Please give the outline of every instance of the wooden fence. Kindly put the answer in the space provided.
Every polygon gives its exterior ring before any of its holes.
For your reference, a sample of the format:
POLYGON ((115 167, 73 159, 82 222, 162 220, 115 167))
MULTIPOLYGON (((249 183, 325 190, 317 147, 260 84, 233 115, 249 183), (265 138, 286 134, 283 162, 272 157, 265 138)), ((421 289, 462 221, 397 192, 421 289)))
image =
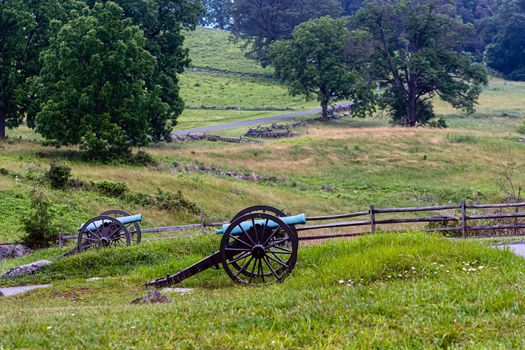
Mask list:
MULTIPOLYGON (((513 235, 520 235, 519 229, 525 229, 525 222, 520 222, 519 218, 525 218, 525 212, 519 209, 525 207, 525 202, 516 203, 469 205, 464 200, 458 205, 394 208, 376 208, 372 206, 366 211, 352 213, 322 216, 307 216, 307 222, 326 221, 331 222, 312 225, 301 225, 296 227, 297 232, 354 227, 366 227, 366 232, 341 233, 306 236, 301 235, 300 240, 310 240, 341 237, 349 237, 368 234, 373 234, 379 231, 386 232, 398 232, 409 231, 398 226, 406 224, 427 224, 426 227, 414 227, 409 230, 433 232, 449 232, 462 238, 473 237, 486 237, 491 235, 482 235, 478 232, 501 231, 499 236, 507 234, 511 231, 513 235), (381 218, 386 214, 410 214, 426 212, 445 212, 449 212, 444 214, 425 217, 411 217, 381 218), (496 210, 501 211, 511 208, 515 211, 507 213, 502 212, 481 214, 471 211, 496 210), (361 218, 354 221, 339 221, 352 218, 361 218), (480 220, 489 220, 490 222, 480 224, 480 220), (454 210, 458 215, 449 213, 454 210), (428 227, 428 223, 432 223, 432 227, 428 227), (391 229, 385 229, 386 225, 391 229), (392 229, 393 225, 397 229, 392 229), (477 234, 469 235, 473 232, 477 234)), ((228 222, 206 222, 202 212, 200 223, 194 224, 142 229, 142 234, 153 234, 192 230, 200 230, 206 233, 208 228, 219 227, 228 222)), ((78 234, 72 235, 59 234, 58 239, 59 246, 64 246, 67 241, 78 239, 78 234)), ((8 242, 0 242, 0 246, 12 244, 8 242)), ((165 239, 177 237, 162 237, 165 239)))
POLYGON ((311 217, 307 217, 308 221, 330 221, 351 218, 367 217, 366 219, 353 221, 332 222, 327 224, 307 225, 297 227, 297 231, 307 231, 348 227, 369 227, 370 231, 355 233, 329 235, 323 236, 301 237, 302 240, 352 236, 374 233, 380 230, 384 232, 400 232, 414 230, 432 232, 448 232, 455 233, 463 238, 472 237, 484 237, 488 235, 470 235, 468 233, 484 231, 504 231, 513 230, 515 234, 519 234, 518 230, 525 228, 525 223, 517 221, 525 216, 525 212, 518 211, 525 206, 525 203, 488 204, 478 205, 467 205, 464 200, 458 205, 418 207, 400 208, 376 208, 372 205, 368 210, 354 213, 311 217), (379 218, 383 214, 392 214, 430 212, 442 212, 444 211, 457 211, 459 215, 436 215, 428 217, 390 218, 385 219, 379 218), (426 223, 427 227, 420 227, 407 230, 386 230, 382 227, 410 223, 426 223), (468 210, 488 210, 493 209, 502 210, 507 208, 513 208, 515 212, 507 213, 487 213, 483 214, 473 213, 469 214, 468 210), (492 220, 490 224, 479 224, 480 220, 492 220), (433 223, 433 227, 428 227, 429 223, 433 223), (512 219, 512 223, 504 222, 512 219), (451 226, 447 224, 455 223, 451 226))

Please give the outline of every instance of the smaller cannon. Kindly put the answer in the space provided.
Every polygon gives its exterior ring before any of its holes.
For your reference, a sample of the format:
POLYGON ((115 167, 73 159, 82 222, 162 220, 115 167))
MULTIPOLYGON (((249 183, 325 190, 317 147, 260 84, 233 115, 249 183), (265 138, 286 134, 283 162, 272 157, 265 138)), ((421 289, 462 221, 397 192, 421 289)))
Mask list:
POLYGON ((212 267, 222 267, 233 281, 241 284, 256 285, 265 285, 283 281, 292 271, 297 260, 298 242, 298 236, 294 226, 306 223, 305 215, 287 216, 280 210, 266 206, 256 206, 245 209, 234 217, 229 224, 223 225, 222 229, 215 232, 222 235, 220 249, 211 255, 174 274, 145 283, 146 286, 160 287, 178 283, 200 272, 212 267))
POLYGON ((98 248, 116 246, 124 246, 129 245, 133 242, 139 244, 141 240, 141 231, 139 223, 142 219, 142 214, 133 215, 121 210, 111 210, 105 212, 100 215, 89 220, 79 228, 78 238, 76 247, 66 253, 65 256, 84 251, 91 248, 98 248))

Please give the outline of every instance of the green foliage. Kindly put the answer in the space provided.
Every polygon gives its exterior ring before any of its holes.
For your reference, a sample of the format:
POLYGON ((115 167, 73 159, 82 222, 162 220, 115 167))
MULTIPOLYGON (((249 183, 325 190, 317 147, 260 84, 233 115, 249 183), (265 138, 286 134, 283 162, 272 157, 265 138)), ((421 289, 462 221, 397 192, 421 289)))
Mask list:
POLYGON ((517 132, 521 134, 525 134, 525 121, 523 121, 519 127, 518 126, 517 132))
POLYGON ((231 2, 224 0, 202 0, 205 10, 205 15, 201 18, 200 23, 201 25, 211 27, 218 28, 223 30, 228 28, 231 24, 230 7, 231 2))
POLYGON ((496 14, 490 20, 486 30, 490 36, 491 42, 487 47, 485 58, 488 66, 503 74, 508 79, 525 81, 525 62, 524 58, 525 52, 525 2, 518 0, 506 0, 501 3, 496 14))
POLYGON ((448 128, 448 125, 445 119, 441 117, 437 120, 430 120, 427 124, 428 127, 442 129, 448 128))
POLYGON ((301 24, 294 29, 291 40, 283 41, 278 41, 270 46, 270 56, 277 75, 283 80, 290 83, 290 94, 295 95, 302 94, 309 97, 314 93, 321 105, 323 118, 328 118, 328 106, 333 100, 350 98, 356 101, 367 101, 370 96, 369 90, 363 83, 353 62, 348 62, 345 50, 345 41, 349 39, 350 34, 347 28, 347 19, 333 19, 329 17, 324 17, 309 21, 301 24))
POLYGON ((25 234, 21 240, 23 244, 31 248, 38 248, 47 247, 56 239, 57 231, 57 227, 54 221, 54 215, 51 209, 51 204, 42 192, 36 189, 32 194, 31 204, 29 212, 27 212, 23 220, 23 226, 25 234))
POLYGON ((370 40, 362 42, 369 53, 369 74, 372 79, 380 81, 385 88, 379 104, 391 110, 393 123, 405 126, 414 126, 428 122, 434 115, 431 101, 436 95, 454 107, 469 113, 473 112, 483 86, 488 82, 485 69, 480 64, 475 64, 469 54, 460 52, 463 39, 469 31, 470 27, 456 21, 450 1, 441 2, 434 0, 417 1, 416 0, 387 3, 377 1, 370 2, 353 17, 352 28, 367 31, 370 40))
POLYGON ((117 183, 109 181, 103 181, 95 184, 96 190, 102 194, 107 196, 114 197, 121 197, 127 194, 130 190, 128 186, 124 183, 120 183, 120 182, 117 183))
POLYGON ((147 166, 154 166, 158 165, 158 163, 150 154, 143 150, 139 150, 136 154, 133 154, 130 158, 129 163, 134 164, 132 165, 147 166))
POLYGON ((201 211, 198 205, 184 197, 181 191, 179 191, 175 194, 161 190, 162 189, 157 189, 157 192, 155 196, 155 203, 159 209, 168 211, 172 210, 179 211, 186 211, 193 214, 199 214, 201 211))
POLYGON ((247 39, 251 44, 251 51, 248 56, 258 59, 263 65, 269 65, 268 48, 274 41, 282 39, 289 39, 295 27, 300 24, 311 19, 319 18, 323 16, 337 16, 341 14, 342 10, 339 1, 335 0, 305 0, 301 1, 279 0, 264 0, 260 1, 244 0, 233 1, 231 7, 231 15, 232 19, 231 30, 238 38, 247 39))
MULTIPOLYGON (((125 17, 130 18, 134 24, 140 27, 144 33, 146 41, 145 48, 155 59, 153 73, 145 81, 147 90, 151 92, 151 100, 143 105, 145 115, 148 121, 148 133, 153 141, 171 140, 170 133, 184 107, 184 103, 179 94, 179 76, 190 63, 187 49, 183 47, 184 39, 183 30, 194 30, 204 10, 201 1, 187 0, 115 0, 123 8, 125 17)), ((88 4, 96 6, 97 1, 87 0, 88 4)))
POLYGON ((31 114, 34 106, 32 102, 34 96, 29 91, 29 83, 34 76, 38 75, 40 68, 39 54, 42 48, 46 46, 51 32, 50 23, 53 18, 60 19, 64 16, 64 11, 69 5, 60 6, 61 1, 55 0, 37 0, 33 1, 17 0, 10 0, 0 2, 0 49, 1 53, 0 62, 0 139, 5 138, 5 126, 14 127, 21 125, 25 113, 31 114))
POLYGON ((91 10, 85 8, 80 16, 64 25, 51 40, 50 46, 42 55, 43 67, 41 76, 37 83, 43 108, 37 115, 37 131, 58 145, 80 144, 90 158, 101 160, 121 157, 129 152, 130 146, 147 144, 151 127, 148 118, 167 119, 167 107, 158 97, 159 89, 147 90, 145 81, 151 78, 155 64, 155 59, 144 47, 146 43, 143 32, 128 19, 123 19, 123 10, 113 2, 97 3, 91 10))
POLYGON ((66 187, 69 183, 71 176, 71 168, 66 164, 56 163, 52 163, 46 175, 49 180, 52 187, 56 189, 61 189, 66 187))

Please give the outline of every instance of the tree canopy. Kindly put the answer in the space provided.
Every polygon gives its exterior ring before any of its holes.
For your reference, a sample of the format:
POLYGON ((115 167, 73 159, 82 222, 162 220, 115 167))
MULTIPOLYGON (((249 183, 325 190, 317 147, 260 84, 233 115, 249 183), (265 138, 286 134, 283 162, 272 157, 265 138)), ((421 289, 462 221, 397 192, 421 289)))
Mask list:
POLYGON ((0 60, 0 139, 5 138, 5 126, 15 127, 21 124, 25 113, 31 113, 35 106, 32 102, 33 97, 30 93, 29 85, 31 78, 39 74, 41 66, 39 55, 42 48, 46 47, 51 33, 50 24, 53 19, 60 20, 64 19, 75 4, 64 4, 57 0, 35 0, 31 1, 19 0, 12 0, 8 1, 0 1, 0 47, 1 51, 0 60))
POLYGON ((201 25, 206 26, 217 28, 224 30, 229 28, 231 24, 231 17, 230 13, 231 7, 231 1, 227 0, 204 0, 202 1, 205 11, 205 13, 201 19, 200 22, 201 25))
POLYGON ((409 0, 389 3, 374 1, 368 3, 353 19, 353 28, 366 32, 370 39, 363 42, 369 47, 369 70, 371 78, 379 81, 384 88, 380 101, 381 105, 389 108, 392 112, 392 119, 394 123, 406 126, 413 126, 425 123, 434 116, 431 100, 437 96, 455 107, 472 113, 482 89, 487 82, 487 75, 483 66, 474 63, 470 55, 462 51, 463 39, 471 28, 456 19, 454 6, 450 1, 428 0, 409 0))
POLYGON ((130 20, 124 17, 122 8, 112 2, 94 4, 92 9, 84 8, 81 15, 64 25, 50 41, 50 47, 42 52, 43 66, 41 76, 36 82, 43 109, 37 114, 36 123, 37 131, 57 145, 69 145, 80 144, 92 158, 106 158, 112 151, 122 155, 127 152, 132 145, 143 145, 147 143, 152 128, 150 118, 161 119, 169 118, 169 106, 162 101, 160 87, 149 90, 145 82, 153 76, 156 63, 155 57, 145 49, 146 41, 143 31, 130 20))
POLYGON ((328 118, 328 106, 332 101, 351 98, 355 101, 355 108, 357 108, 357 101, 365 101, 364 96, 368 90, 364 86, 360 75, 355 66, 347 58, 345 51, 345 43, 351 34, 347 28, 347 18, 333 19, 329 17, 324 17, 306 22, 294 28, 291 40, 279 40, 270 46, 270 54, 277 76, 289 83, 291 94, 296 95, 302 94, 308 97, 315 95, 322 106, 322 118, 328 118))
POLYGON ((507 78, 515 80, 525 80, 525 0, 505 0, 499 7, 494 17, 488 21, 485 34, 491 38, 491 44, 488 45, 485 56, 488 66, 500 72, 507 78))
POLYGON ((269 64, 268 49, 270 44, 280 39, 287 39, 291 38, 293 29, 298 25, 308 20, 326 16, 338 17, 342 12, 339 0, 305 0, 301 1, 291 0, 262 0, 258 1, 248 0, 234 0, 231 5, 231 16, 232 20, 231 29, 234 34, 238 37, 248 40, 251 46, 251 50, 249 56, 258 60, 264 65, 269 64))

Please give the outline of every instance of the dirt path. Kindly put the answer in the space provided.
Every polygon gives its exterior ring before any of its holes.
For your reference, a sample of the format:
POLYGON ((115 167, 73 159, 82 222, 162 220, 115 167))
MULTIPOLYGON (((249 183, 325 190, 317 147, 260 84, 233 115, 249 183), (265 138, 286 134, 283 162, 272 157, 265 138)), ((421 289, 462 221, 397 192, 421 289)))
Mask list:
MULTIPOLYGON (((227 129, 250 125, 267 123, 272 122, 306 116, 319 113, 321 112, 321 108, 318 108, 309 110, 282 115, 251 120, 237 122, 219 125, 198 128, 178 131, 173 132, 171 136, 184 136, 189 134, 202 133, 206 133, 212 131, 227 129)), ((335 107, 347 107, 351 105, 351 101, 346 103, 339 104, 335 107)))
POLYGON ((47 288, 51 286, 50 284, 45 284, 47 285, 32 285, 28 286, 12 287, 0 287, 0 291, 3 295, 4 296, 10 296, 19 294, 24 293, 31 290, 38 289, 47 288))

